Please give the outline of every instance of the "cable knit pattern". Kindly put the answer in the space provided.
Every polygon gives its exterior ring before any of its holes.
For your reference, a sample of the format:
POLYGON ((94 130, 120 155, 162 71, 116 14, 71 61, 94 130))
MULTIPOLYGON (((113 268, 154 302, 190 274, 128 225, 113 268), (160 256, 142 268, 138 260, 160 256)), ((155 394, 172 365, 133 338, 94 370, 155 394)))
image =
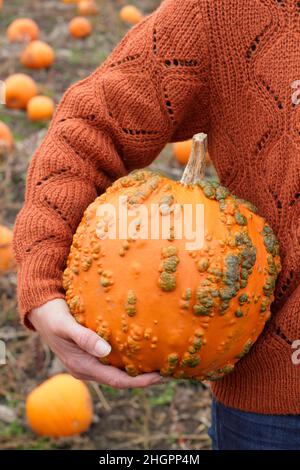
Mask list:
POLYGON ((300 78, 300 2, 293 0, 165 0, 158 10, 132 29, 103 64, 88 78, 70 88, 64 96, 44 141, 34 157, 29 169, 25 205, 17 219, 14 244, 19 268, 18 294, 21 314, 28 326, 25 313, 51 299, 64 296, 61 279, 72 237, 86 207, 116 179, 133 169, 146 166, 157 156, 167 142, 183 140, 200 131, 209 133, 209 149, 222 183, 237 195, 255 204, 274 229, 280 241, 283 267, 277 286, 273 318, 252 350, 237 366, 234 372, 212 386, 218 399, 229 406, 264 413, 300 413, 300 369, 291 360, 293 340, 300 339, 300 293, 299 289, 300 227, 299 221, 300 207, 300 106, 294 104, 292 84, 300 78))

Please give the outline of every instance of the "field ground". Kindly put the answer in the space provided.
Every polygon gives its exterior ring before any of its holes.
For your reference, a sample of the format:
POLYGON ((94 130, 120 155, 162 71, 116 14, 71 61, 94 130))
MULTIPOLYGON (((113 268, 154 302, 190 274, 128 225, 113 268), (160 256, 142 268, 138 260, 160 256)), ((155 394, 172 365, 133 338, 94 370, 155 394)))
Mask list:
MULTIPOLYGON (((210 449, 210 441, 207 434, 210 418, 210 395, 204 385, 185 382, 172 382, 146 390, 117 391, 107 387, 90 384, 95 406, 95 415, 93 425, 87 434, 73 439, 52 440, 37 438, 27 427, 24 415, 24 400, 27 394, 34 386, 62 368, 47 346, 40 341, 38 335, 27 332, 19 324, 15 298, 16 280, 14 273, 0 278, 0 338, 7 343, 7 366, 1 366, 0 385, 0 449, 51 449, 55 448, 106 449, 210 449)), ((57 59, 51 70, 30 73, 39 84, 41 92, 53 98, 57 104, 65 89, 72 83, 88 75, 103 61, 128 29, 118 18, 118 11, 125 2, 121 0, 98 0, 100 14, 92 19, 94 30, 92 36, 85 40, 70 41, 66 25, 74 15, 75 5, 64 5, 61 0, 7 0, 0 16, 0 80, 17 71, 25 72, 19 63, 20 46, 8 44, 5 38, 6 27, 15 17, 29 16, 37 21, 42 31, 42 38, 55 48, 57 59)), ((0 163, 0 222, 12 227, 17 213, 22 205, 26 171, 29 160, 46 132, 45 125, 28 123, 25 113, 0 107, 0 119, 12 128, 16 142, 16 149, 12 155, 0 163)), ((155 168, 164 169, 176 178, 181 171, 172 159, 168 146, 154 164, 155 168)), ((134 3, 146 13, 153 11, 160 4, 159 0, 136 0, 134 3)))

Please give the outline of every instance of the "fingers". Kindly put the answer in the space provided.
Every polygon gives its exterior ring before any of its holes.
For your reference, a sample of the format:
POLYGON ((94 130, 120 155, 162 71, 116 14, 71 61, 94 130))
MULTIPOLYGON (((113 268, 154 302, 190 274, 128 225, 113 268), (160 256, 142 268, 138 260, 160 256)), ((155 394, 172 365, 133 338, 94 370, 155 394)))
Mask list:
POLYGON ((84 380, 93 381, 104 385, 108 385, 114 388, 120 389, 131 388, 143 388, 152 385, 160 384, 164 382, 164 380, 159 374, 155 373, 143 374, 136 377, 132 377, 120 370, 110 366, 102 365, 95 357, 83 352, 80 358, 71 356, 64 362, 70 373, 76 378, 84 380))
MULTIPOLYGON (((131 377, 123 371, 111 367, 105 366, 101 367, 107 367, 110 369, 107 373, 106 380, 106 384, 118 389, 135 388, 144 388, 152 385, 156 385, 164 383, 164 378, 156 373, 142 374, 135 377, 131 377)), ((102 370, 101 375, 104 374, 102 370)))
POLYGON ((98 363, 93 370, 94 381, 104 384, 109 385, 114 388, 120 389, 127 388, 134 388, 139 387, 143 388, 152 385, 156 384, 163 383, 163 379, 160 375, 156 373, 144 374, 134 377, 129 376, 128 374, 120 370, 110 366, 106 366, 98 363))
POLYGON ((156 384, 163 383, 163 379, 159 374, 153 373, 140 375, 136 377, 130 377, 128 374, 113 367, 102 365, 97 358, 107 356, 111 351, 111 346, 94 332, 78 324, 74 318, 70 313, 67 305, 64 300, 58 299, 49 302, 33 312, 34 321, 37 330, 50 347, 58 356, 73 376, 79 378, 86 380, 94 381, 100 384, 105 384, 120 389, 126 388, 145 387, 156 384))
POLYGON ((93 356, 98 357, 104 357, 108 355, 111 351, 111 346, 103 339, 96 333, 92 331, 87 328, 83 327, 75 322, 73 322, 69 332, 70 333, 70 337, 80 348, 93 356))
POLYGON ((56 315, 53 314, 51 328, 53 333, 67 340, 72 340, 81 349, 96 357, 106 357, 111 351, 111 347, 104 339, 91 330, 80 325, 70 313, 67 305, 64 301, 56 304, 56 308, 59 307, 56 311, 56 315))

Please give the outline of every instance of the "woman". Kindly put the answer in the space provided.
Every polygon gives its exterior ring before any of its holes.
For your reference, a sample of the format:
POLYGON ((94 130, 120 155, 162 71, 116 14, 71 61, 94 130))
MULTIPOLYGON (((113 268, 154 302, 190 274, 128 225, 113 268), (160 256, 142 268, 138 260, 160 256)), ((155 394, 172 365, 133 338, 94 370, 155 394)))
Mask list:
POLYGON ((117 178, 136 168, 148 165, 159 153, 167 142, 183 140, 202 130, 209 135, 209 150, 222 183, 237 195, 254 203, 273 228, 280 240, 283 268, 277 285, 273 319, 249 354, 239 363, 234 371, 212 387, 214 395, 212 435, 215 449, 239 449, 300 448, 300 370, 292 361, 292 345, 300 336, 299 240, 300 234, 299 215, 300 171, 299 154, 300 140, 299 109, 294 98, 296 82, 300 77, 298 38, 300 27, 300 3, 293 0, 229 0, 222 2, 207 0, 165 0, 158 10, 130 31, 105 62, 94 74, 69 89, 64 96, 46 138, 34 157, 29 169, 25 205, 18 217, 15 230, 15 249, 19 266, 19 304, 22 317, 26 325, 37 330, 70 371, 77 377, 119 387, 143 387, 162 381, 158 374, 148 374, 133 378, 118 370, 99 364, 96 358, 107 355, 111 347, 94 333, 77 324, 69 312, 65 302, 61 279, 73 234, 87 206, 117 178))

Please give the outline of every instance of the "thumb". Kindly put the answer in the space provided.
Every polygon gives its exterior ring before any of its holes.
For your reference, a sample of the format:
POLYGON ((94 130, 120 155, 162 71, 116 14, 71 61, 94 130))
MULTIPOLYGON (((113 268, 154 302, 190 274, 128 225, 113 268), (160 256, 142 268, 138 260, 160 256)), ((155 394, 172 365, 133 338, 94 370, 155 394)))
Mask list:
POLYGON ((111 351, 111 346, 102 338, 97 334, 91 330, 80 325, 75 323, 72 328, 70 335, 72 340, 82 349, 88 353, 94 356, 99 357, 104 357, 108 355, 111 351))

